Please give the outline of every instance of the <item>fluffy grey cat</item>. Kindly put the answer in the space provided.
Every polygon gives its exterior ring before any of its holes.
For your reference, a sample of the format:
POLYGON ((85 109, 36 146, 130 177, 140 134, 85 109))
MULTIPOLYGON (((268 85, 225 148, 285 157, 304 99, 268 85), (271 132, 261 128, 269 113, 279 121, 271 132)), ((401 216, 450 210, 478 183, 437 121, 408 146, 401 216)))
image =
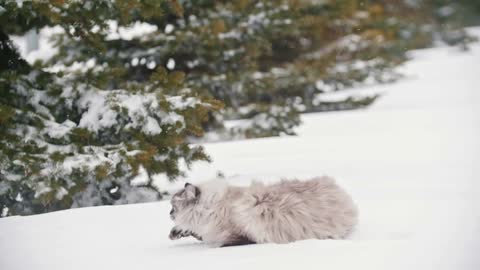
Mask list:
POLYGON ((174 240, 183 237, 192 236, 214 246, 226 246, 259 243, 286 243, 306 239, 340 239, 346 237, 353 229, 357 221, 357 209, 350 196, 329 177, 318 177, 306 181, 286 180, 270 185, 254 182, 248 187, 230 186, 223 181, 218 180, 201 184, 197 186, 187 183, 184 188, 173 196, 171 200, 172 208, 170 215, 175 224, 170 233, 170 239, 174 240))

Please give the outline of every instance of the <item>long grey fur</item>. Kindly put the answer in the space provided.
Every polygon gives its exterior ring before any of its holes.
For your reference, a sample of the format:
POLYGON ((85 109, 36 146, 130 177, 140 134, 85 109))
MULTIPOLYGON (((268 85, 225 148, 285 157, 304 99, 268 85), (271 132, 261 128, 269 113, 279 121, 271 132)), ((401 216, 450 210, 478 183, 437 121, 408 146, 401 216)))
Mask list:
POLYGON ((249 187, 230 186, 225 181, 217 180, 204 183, 197 186, 186 184, 184 189, 175 194, 171 199, 172 208, 171 217, 175 224, 170 234, 170 239, 176 239, 188 236, 193 236, 213 246, 224 246, 257 243, 285 243, 307 239, 343 239, 353 230, 358 218, 357 208, 349 195, 341 188, 335 182, 332 178, 324 176, 304 181, 294 180, 285 180, 269 185, 257 182, 252 183, 249 187))

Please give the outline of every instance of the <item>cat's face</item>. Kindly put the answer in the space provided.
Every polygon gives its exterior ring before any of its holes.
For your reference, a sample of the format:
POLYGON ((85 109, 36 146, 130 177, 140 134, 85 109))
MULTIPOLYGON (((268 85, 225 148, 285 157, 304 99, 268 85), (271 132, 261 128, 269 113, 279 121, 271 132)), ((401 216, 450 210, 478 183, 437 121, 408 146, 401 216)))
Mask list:
POLYGON ((190 208, 196 203, 200 195, 200 191, 199 188, 189 183, 186 183, 183 189, 172 196, 171 202, 172 208, 170 212, 170 216, 173 221, 176 217, 180 213, 181 213, 190 208))

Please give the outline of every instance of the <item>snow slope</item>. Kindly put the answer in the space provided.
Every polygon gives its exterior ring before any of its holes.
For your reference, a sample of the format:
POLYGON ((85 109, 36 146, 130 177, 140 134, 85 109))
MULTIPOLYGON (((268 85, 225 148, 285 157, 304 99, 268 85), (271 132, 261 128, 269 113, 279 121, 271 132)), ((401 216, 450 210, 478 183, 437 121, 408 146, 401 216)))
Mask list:
MULTIPOLYGON (((246 184, 252 180, 274 181, 282 177, 306 177, 324 174, 334 176, 352 195, 360 210, 360 224, 349 240, 310 240, 282 245, 271 244, 225 248, 209 248, 191 238, 172 242, 167 237, 172 224, 168 214, 170 208, 168 202, 76 209, 28 217, 12 217, 0 219, 0 270, 61 269, 211 269, 413 269, 480 269, 480 183, 480 44, 475 44, 470 52, 461 53, 451 48, 439 48, 412 52, 413 59, 403 67, 406 79, 396 84, 372 87, 371 91, 383 92, 384 96, 368 110, 303 115, 304 125, 298 130, 299 136, 209 144, 205 146, 215 161, 211 164, 196 164, 186 181, 197 182, 212 178, 220 170, 232 183, 246 184)), ((480 35, 480 29, 470 29, 480 35)), ((167 188, 177 187, 183 183, 178 183, 167 188)))

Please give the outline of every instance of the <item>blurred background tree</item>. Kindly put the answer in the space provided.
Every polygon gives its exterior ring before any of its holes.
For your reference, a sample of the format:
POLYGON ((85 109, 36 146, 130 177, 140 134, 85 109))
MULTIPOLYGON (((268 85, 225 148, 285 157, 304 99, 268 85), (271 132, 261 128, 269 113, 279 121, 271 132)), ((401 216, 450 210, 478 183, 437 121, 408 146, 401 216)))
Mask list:
POLYGON ((473 1, 414 0, 371 1, 347 0, 282 0, 264 1, 162 0, 9 1, 0 0, 0 136, 0 206, 8 214, 28 214, 81 206, 138 202, 159 199, 162 193, 152 180, 152 175, 162 173, 173 179, 184 173, 178 164, 208 159, 202 148, 188 142, 273 136, 294 134, 294 128, 300 124, 299 113, 363 108, 375 101, 379 95, 357 91, 342 91, 355 87, 396 81, 400 76, 394 69, 407 60, 407 50, 428 47, 441 42, 466 48, 470 39, 463 27, 477 22, 480 7, 473 1), (9 37, 50 28, 53 47, 52 56, 41 60, 27 62, 20 55, 9 37), (202 140, 205 131, 210 135, 202 140))
POLYGON ((103 56, 108 54, 107 34, 103 31, 110 20, 128 24, 134 19, 149 18, 151 13, 166 15, 160 1, 96 1, 49 1, 1 2, 0 33, 1 62, 0 79, 0 205, 3 215, 26 214, 38 213, 73 207, 151 201, 161 198, 161 192, 152 181, 151 174, 165 173, 171 180, 183 174, 178 163, 190 164, 196 160, 209 160, 202 147, 189 145, 186 140, 187 136, 202 136, 202 122, 207 120, 209 111, 219 109, 222 104, 199 93, 183 84, 184 74, 178 71, 170 73, 160 66, 141 81, 129 80, 129 76, 121 75, 126 71, 121 61, 117 61, 113 54, 107 63, 91 62, 91 55, 103 56), (21 34, 31 29, 38 29, 47 26, 58 26, 61 30, 58 39, 59 53, 51 62, 30 64, 21 58, 9 38, 13 34, 21 34), (67 41, 77 41, 82 45, 69 51, 67 41), (89 59, 89 63, 82 63, 82 59, 89 59), (68 50, 69 56, 63 55, 68 50), (64 61, 56 61, 59 57, 64 61))

